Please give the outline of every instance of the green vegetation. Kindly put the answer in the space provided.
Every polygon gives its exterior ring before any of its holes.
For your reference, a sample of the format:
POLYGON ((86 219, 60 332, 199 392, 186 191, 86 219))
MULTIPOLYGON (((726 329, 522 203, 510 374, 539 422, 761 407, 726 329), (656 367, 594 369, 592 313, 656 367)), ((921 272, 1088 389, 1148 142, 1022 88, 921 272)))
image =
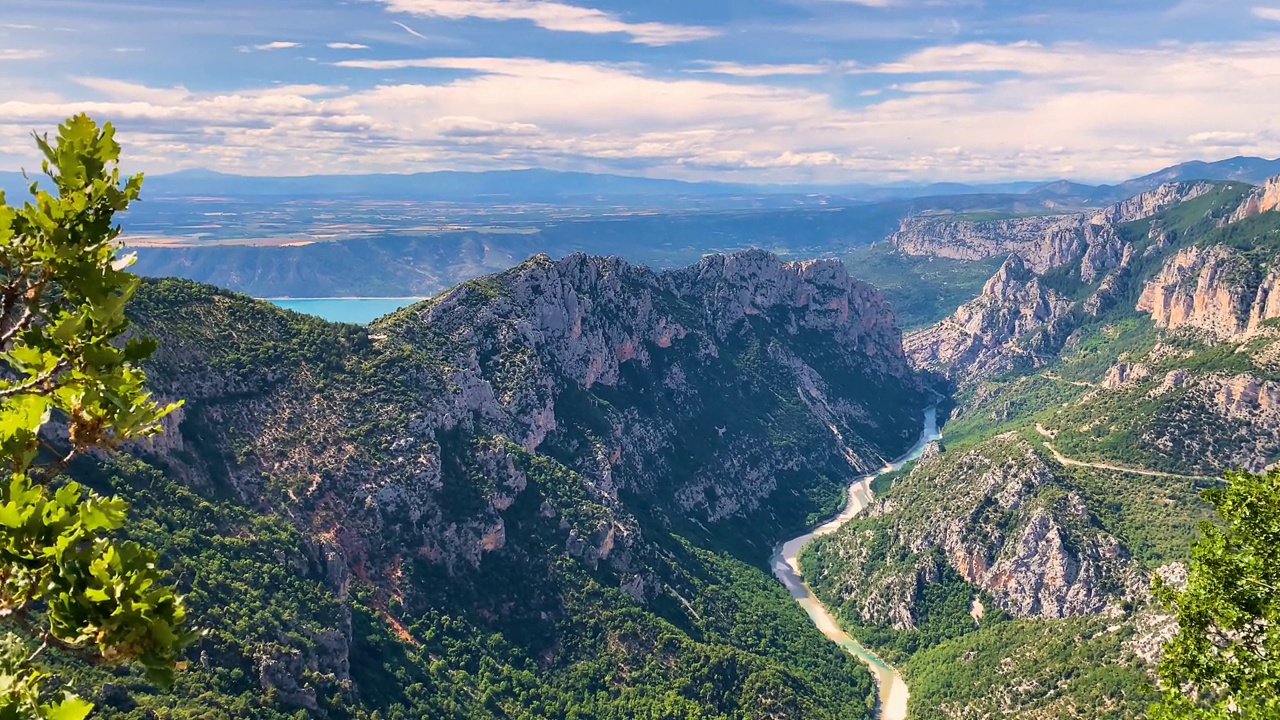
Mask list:
POLYGON ((972 632, 929 648, 912 657, 905 673, 911 690, 909 712, 914 720, 943 720, 949 718, 1014 716, 1024 720, 1138 720, 1156 695, 1144 664, 1125 644, 1133 638, 1133 627, 1096 616, 1058 620, 1023 619, 987 624, 972 632))
MULTIPOLYGON (((867 670, 819 635, 778 583, 754 568, 672 537, 664 543, 662 571, 672 583, 645 607, 611 585, 609 576, 563 559, 555 576, 542 575, 514 557, 490 559, 473 576, 446 578, 425 563, 406 573, 420 595, 417 601, 388 599, 372 582, 349 576, 347 598, 338 598, 322 567, 325 551, 282 519, 247 511, 233 501, 204 499, 154 466, 125 457, 98 468, 87 462, 77 470, 93 486, 133 496, 135 519, 129 533, 157 548, 208 631, 193 650, 196 657, 170 693, 156 693, 138 673, 119 674, 78 665, 82 685, 100 687, 101 718, 260 718, 275 720, 322 714, 334 718, 547 718, 647 717, 664 718, 865 717, 872 686, 867 670), (273 689, 263 690, 263 657, 271 661, 265 675, 273 689)), ((542 492, 554 492, 570 478, 563 470, 537 462, 526 469, 542 492)), ((516 515, 532 522, 539 511, 535 501, 516 515)), ((553 537, 523 543, 527 552, 553 537)))
POLYGON ((974 262, 941 258, 909 256, 897 253, 889 243, 881 242, 843 254, 841 258, 852 275, 879 288, 892 307, 899 324, 905 331, 926 327, 946 317, 959 306, 979 295, 983 286, 1003 261, 1002 256, 974 262))
POLYGON ((156 349, 153 340, 126 336, 124 307, 138 287, 138 279, 125 271, 132 259, 117 257, 115 215, 139 196, 142 176, 122 179, 116 166, 120 151, 110 124, 100 128, 83 114, 60 124, 57 138, 36 137, 45 158, 41 168, 56 188, 55 194, 31 185, 34 202, 11 208, 0 194, 0 351, 0 460, 8 477, 0 496, 0 606, 7 630, 0 639, 0 717, 80 720, 94 706, 60 683, 65 680, 42 664, 47 649, 101 663, 139 661, 152 681, 169 684, 181 649, 193 638, 184 625, 185 605, 166 584, 150 549, 114 537, 126 522, 127 503, 118 497, 105 497, 61 477, 75 458, 158 433, 160 420, 177 406, 162 407, 150 398, 139 364, 156 349))
POLYGON ((1201 538, 1194 544, 1185 588, 1156 579, 1156 596, 1176 613, 1179 630, 1166 647, 1158 669, 1164 696, 1151 715, 1159 720, 1259 720, 1280 716, 1280 663, 1274 653, 1280 642, 1280 566, 1274 556, 1280 543, 1280 471, 1273 470, 1261 475, 1234 472, 1226 473, 1226 486, 1205 492, 1223 524, 1204 523, 1201 538))
POLYGON ((869 718, 874 690, 868 670, 825 638, 763 567, 773 542, 839 505, 848 464, 784 363, 796 357, 818 373, 847 442, 867 454, 897 452, 919 431, 917 389, 825 334, 796 328, 791 307, 738 322, 721 337, 703 304, 665 289, 663 277, 615 263, 602 273, 622 286, 615 301, 599 297, 583 325, 628 322, 629 299, 654 287, 653 302, 689 331, 666 344, 648 343, 646 362, 624 362, 610 382, 576 383, 564 360, 528 334, 527 308, 511 301, 520 273, 546 270, 543 256, 508 274, 468 284, 461 293, 418 304, 364 328, 321 322, 239 295, 182 280, 141 283, 129 318, 162 346, 148 361, 149 385, 159 397, 187 397, 164 438, 129 446, 124 457, 79 459, 68 471, 82 487, 132 503, 134 521, 121 531, 132 542, 152 546, 204 632, 188 651, 171 692, 158 691, 139 668, 100 668, 54 648, 41 656, 77 687, 93 688, 98 716, 106 718, 508 718, 869 718), (894 407, 872 419, 842 409, 881 401, 894 407), (548 406, 555 419, 535 441, 528 423, 544 422, 548 406), (706 494, 690 503, 691 487, 706 494))

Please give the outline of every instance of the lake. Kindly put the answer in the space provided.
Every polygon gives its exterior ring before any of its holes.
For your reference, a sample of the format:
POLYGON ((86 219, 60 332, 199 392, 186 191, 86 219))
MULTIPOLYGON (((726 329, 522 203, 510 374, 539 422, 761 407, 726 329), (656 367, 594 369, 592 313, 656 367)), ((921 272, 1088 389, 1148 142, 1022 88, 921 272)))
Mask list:
POLYGON ((425 298, 401 297, 385 298, 267 298, 273 304, 292 311, 317 316, 330 321, 352 323, 364 325, 373 320, 420 301, 425 298))

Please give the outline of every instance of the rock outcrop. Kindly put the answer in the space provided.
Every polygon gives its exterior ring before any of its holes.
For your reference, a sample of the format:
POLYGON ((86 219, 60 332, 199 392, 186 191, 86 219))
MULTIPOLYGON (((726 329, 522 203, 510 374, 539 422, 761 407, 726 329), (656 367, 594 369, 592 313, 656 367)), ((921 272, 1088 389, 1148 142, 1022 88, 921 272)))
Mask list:
POLYGON ((1227 218, 1227 224, 1235 223, 1265 212, 1280 210, 1280 175, 1269 179, 1262 185, 1247 195, 1239 207, 1227 218))
POLYGON ((1257 331, 1264 321, 1280 316, 1280 279, 1274 269, 1266 273, 1237 251, 1221 245, 1207 247, 1192 247, 1181 250, 1166 261, 1158 273, 1144 285, 1136 307, 1138 311, 1150 314, 1157 326, 1170 329, 1194 328, 1219 341, 1235 339, 1257 331))
POLYGON ((1173 206, 1197 198, 1214 190, 1216 184, 1208 182, 1180 182, 1164 184, 1153 190, 1139 194, 1109 207, 1092 217, 1092 225, 1116 225, 1149 218, 1173 206))
POLYGON ((1092 284, 1099 277, 1119 264, 1124 250, 1115 226, 1151 217, 1179 203, 1196 198, 1213 190, 1215 186, 1210 183, 1171 183, 1121 202, 1097 213, 1041 216, 985 221, 961 221, 932 216, 909 217, 901 223, 899 231, 890 238, 898 251, 904 254, 974 260, 1016 253, 1037 273, 1072 264, 1084 258, 1079 277, 1087 284, 1092 284))
POLYGON ((984 287, 982 294, 933 327, 909 335, 903 340, 908 355, 915 367, 942 373, 962 381, 971 381, 1025 365, 1033 366, 1048 358, 1065 336, 1060 325, 1068 316, 1072 303, 1047 286, 1018 253, 1010 256, 984 287))
POLYGON ((1061 470, 1027 442, 1006 434, 957 455, 937 454, 921 462, 894 487, 896 498, 911 498, 906 505, 883 500, 871 508, 871 518, 851 524, 819 546, 825 575, 811 580, 834 595, 862 622, 891 625, 899 629, 914 627, 922 585, 942 580, 941 562, 958 572, 960 578, 990 595, 1001 609, 1017 617, 1067 617, 1097 612, 1142 587, 1141 575, 1121 544, 1096 524, 1082 498, 1059 476, 1061 470))

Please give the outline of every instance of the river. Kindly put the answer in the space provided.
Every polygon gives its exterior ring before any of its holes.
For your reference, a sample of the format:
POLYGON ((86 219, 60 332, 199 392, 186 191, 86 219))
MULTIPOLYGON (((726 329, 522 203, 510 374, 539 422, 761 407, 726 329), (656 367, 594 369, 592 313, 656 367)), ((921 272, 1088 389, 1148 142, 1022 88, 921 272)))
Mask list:
POLYGON ((798 558, 800 551, 813 538, 833 533, 864 510, 873 498, 870 486, 871 480, 879 475, 899 469, 906 463, 919 457, 928 443, 941 437, 937 424, 936 407, 925 410, 924 426, 920 439, 908 453, 876 473, 857 478, 849 486, 846 506, 838 515, 809 532, 779 545, 770 560, 774 575, 785 585, 791 595, 807 613, 821 632, 832 641, 867 664, 875 677, 879 688, 880 720, 905 720, 907 711, 908 687, 900 673, 841 629, 827 608, 815 598, 801 574, 798 558))

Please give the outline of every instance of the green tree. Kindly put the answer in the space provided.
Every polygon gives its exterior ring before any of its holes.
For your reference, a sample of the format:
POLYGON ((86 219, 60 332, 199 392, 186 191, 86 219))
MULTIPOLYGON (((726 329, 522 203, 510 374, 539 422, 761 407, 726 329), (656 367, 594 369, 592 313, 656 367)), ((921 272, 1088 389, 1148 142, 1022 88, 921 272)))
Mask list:
POLYGON ((0 464, 8 477, 0 481, 0 617, 9 628, 0 639, 0 719, 37 717, 64 720, 84 718, 93 706, 65 689, 52 689, 38 656, 49 647, 96 662, 140 661, 155 682, 171 682, 180 650, 189 639, 182 602, 165 583, 152 551, 111 537, 125 523, 127 504, 118 498, 101 496, 62 476, 69 463, 88 452, 113 450, 125 442, 158 433, 160 419, 177 406, 160 407, 145 389, 145 375, 137 365, 156 349, 153 340, 127 336, 124 309, 140 280, 126 270, 134 258, 117 256, 119 229, 112 217, 139 196, 142 175, 121 179, 113 128, 80 115, 59 126, 57 139, 36 135, 53 193, 30 184, 31 201, 11 208, 0 193, 0 464))
POLYGON ((1193 546, 1186 587, 1179 590, 1156 578, 1156 595, 1175 610, 1178 621, 1178 632, 1167 645, 1159 670, 1164 699, 1151 713, 1158 720, 1246 720, 1280 718, 1280 471, 1273 470, 1264 474, 1226 473, 1226 486, 1205 492, 1206 498, 1216 509, 1222 524, 1204 524, 1201 538, 1193 546))

